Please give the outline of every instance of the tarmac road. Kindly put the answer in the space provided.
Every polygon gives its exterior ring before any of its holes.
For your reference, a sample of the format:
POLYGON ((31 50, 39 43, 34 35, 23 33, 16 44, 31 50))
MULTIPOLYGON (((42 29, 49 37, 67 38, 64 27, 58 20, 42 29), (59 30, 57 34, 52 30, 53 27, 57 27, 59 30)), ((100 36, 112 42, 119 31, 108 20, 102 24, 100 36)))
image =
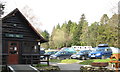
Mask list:
POLYGON ((63 63, 54 63, 50 62, 51 65, 60 66, 58 67, 62 70, 80 70, 81 65, 76 63, 69 64, 63 63))

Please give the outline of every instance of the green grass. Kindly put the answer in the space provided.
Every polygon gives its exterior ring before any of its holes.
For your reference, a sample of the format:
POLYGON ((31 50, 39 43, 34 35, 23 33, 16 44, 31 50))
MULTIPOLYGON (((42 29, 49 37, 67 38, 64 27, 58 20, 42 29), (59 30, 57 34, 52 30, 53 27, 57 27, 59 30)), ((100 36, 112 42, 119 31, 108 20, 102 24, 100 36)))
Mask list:
POLYGON ((95 60, 92 59, 88 59, 90 60, 85 60, 85 61, 78 63, 80 64, 87 65, 91 65, 91 63, 95 60))
MULTIPOLYGON (((80 64, 87 65, 91 65, 92 62, 108 62, 112 60, 108 58, 109 59, 92 59, 86 60, 82 62, 78 63, 80 64)), ((111 59, 114 60, 116 59, 111 59)))
MULTIPOLYGON (((97 59, 92 62, 108 62, 112 60, 108 58, 109 59, 97 59)), ((114 60, 116 59, 111 59, 114 60)))
POLYGON ((73 59, 64 59, 66 60, 62 60, 61 63, 70 63, 68 64, 73 63, 79 62, 79 60, 73 59))
POLYGON ((79 62, 79 60, 73 59, 66 59, 62 60, 56 59, 51 59, 50 62, 63 63, 74 63, 79 62))
POLYGON ((49 65, 46 64, 39 64, 35 65, 35 67, 45 67, 49 65))
POLYGON ((60 63, 62 61, 58 59, 50 59, 50 62, 55 62, 60 63))

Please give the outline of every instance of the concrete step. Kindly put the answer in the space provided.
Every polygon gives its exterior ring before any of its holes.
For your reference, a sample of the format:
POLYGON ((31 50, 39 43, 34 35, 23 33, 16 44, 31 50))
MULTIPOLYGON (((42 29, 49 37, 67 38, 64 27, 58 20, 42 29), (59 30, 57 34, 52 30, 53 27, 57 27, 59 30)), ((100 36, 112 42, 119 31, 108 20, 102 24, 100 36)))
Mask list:
POLYGON ((32 65, 8 65, 9 69, 14 72, 39 72, 36 68, 31 66, 32 65))

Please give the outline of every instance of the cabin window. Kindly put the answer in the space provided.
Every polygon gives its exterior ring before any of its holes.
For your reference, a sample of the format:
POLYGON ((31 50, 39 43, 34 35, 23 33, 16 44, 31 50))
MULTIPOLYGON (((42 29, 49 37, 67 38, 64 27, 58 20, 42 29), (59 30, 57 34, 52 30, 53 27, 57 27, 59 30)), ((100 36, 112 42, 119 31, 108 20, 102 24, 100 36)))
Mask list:
POLYGON ((23 52, 26 53, 31 53, 31 49, 32 47, 30 42, 24 42, 23 45, 23 52))
POLYGON ((18 25, 16 24, 12 25, 15 27, 18 25))
POLYGON ((16 46, 18 44, 14 43, 10 43, 10 46, 16 46))
POLYGON ((17 49, 17 47, 14 47, 15 52, 17 49))
POLYGON ((34 48, 34 52, 35 52, 39 51, 37 50, 37 46, 35 44, 34 48))
POLYGON ((10 43, 9 47, 10 45, 9 49, 9 53, 12 54, 18 54, 17 47, 17 43, 10 43))
POLYGON ((38 52, 38 50, 37 45, 33 42, 23 42, 23 53, 34 53, 38 52))

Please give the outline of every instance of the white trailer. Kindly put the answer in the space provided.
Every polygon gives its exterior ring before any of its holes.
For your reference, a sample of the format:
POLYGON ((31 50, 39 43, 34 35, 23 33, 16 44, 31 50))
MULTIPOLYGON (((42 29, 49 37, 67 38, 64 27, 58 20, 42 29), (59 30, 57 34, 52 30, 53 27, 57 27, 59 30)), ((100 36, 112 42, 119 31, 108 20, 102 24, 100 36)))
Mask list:
POLYGON ((91 47, 93 46, 72 46, 72 48, 74 48, 76 50, 92 50, 95 49, 91 47))

